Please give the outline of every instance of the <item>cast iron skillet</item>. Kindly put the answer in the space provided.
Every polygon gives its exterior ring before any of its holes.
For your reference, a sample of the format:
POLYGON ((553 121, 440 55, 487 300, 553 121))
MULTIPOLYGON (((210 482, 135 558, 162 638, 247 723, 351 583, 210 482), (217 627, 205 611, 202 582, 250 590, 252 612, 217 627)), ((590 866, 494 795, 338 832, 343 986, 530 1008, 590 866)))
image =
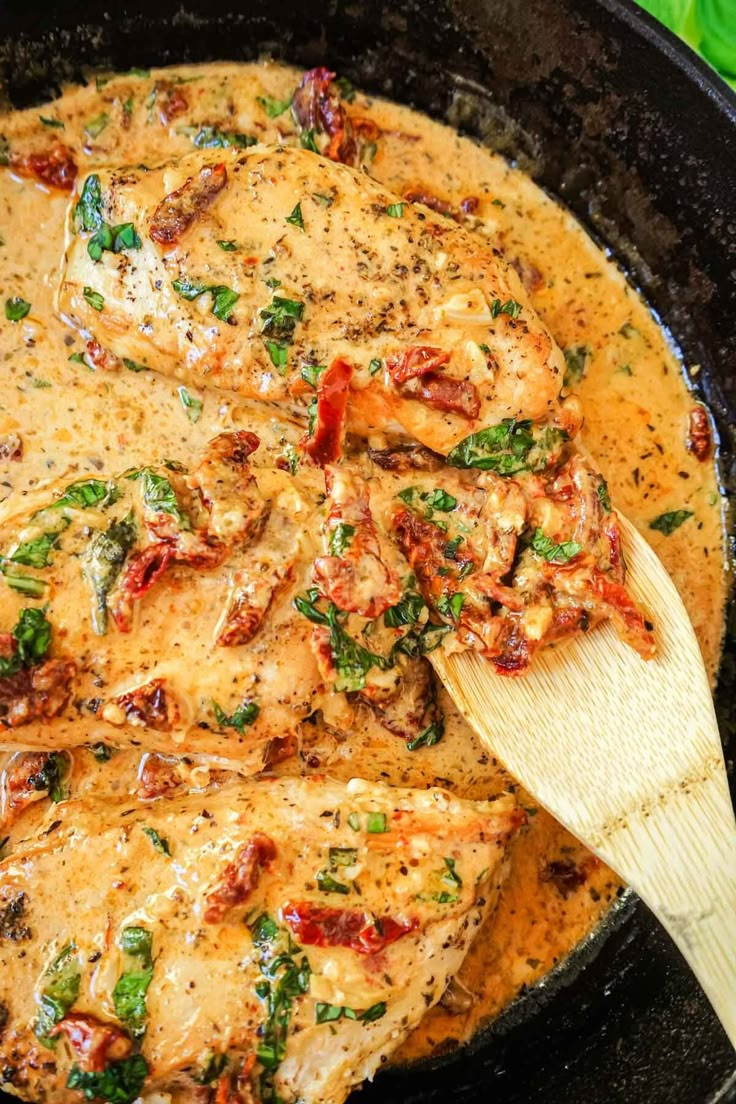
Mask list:
MULTIPOLYGON (((0 0, 0 72, 11 100, 20 107, 54 94, 62 80, 81 79, 84 65, 122 69, 189 60, 252 59, 266 52, 304 66, 327 63, 359 84, 449 121, 515 159, 574 212, 614 254, 662 317, 690 364, 702 365, 696 386, 718 418, 724 486, 735 487, 734 406, 736 399, 736 224, 732 213, 736 172, 736 99, 694 55, 625 0, 365 0, 310 2, 306 0, 181 0, 136 0, 108 13, 97 4, 73 2, 60 5, 0 0)), ((629 898, 611 922, 547 984, 531 992, 460 1055, 405 1072, 386 1073, 359 1097, 363 1104, 454 1104, 491 1096, 497 1104, 590 1102, 594 1104, 702 1104, 736 1099, 736 1059, 696 983, 642 905, 629 898)), ((736 615, 733 604, 718 697, 724 736, 730 732, 736 712, 736 615)))

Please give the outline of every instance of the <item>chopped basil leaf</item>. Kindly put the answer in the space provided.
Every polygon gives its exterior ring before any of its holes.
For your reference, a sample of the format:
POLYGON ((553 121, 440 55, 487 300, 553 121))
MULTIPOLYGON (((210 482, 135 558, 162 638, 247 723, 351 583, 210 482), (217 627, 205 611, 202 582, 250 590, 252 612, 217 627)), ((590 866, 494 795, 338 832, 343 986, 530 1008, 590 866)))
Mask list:
POLYGON ((657 516, 649 525, 650 529, 662 532, 664 535, 669 536, 689 518, 694 516, 694 512, 686 509, 682 509, 673 511, 666 512, 657 516))
POLYGON ((131 473, 127 478, 133 480, 140 480, 143 499, 146 507, 153 512, 162 512, 172 515, 184 530, 191 530, 191 523, 189 519, 182 511, 179 505, 176 493, 170 481, 164 476, 159 475, 150 468, 144 468, 131 473))
POLYGON ((197 398, 191 395, 185 386, 181 385, 178 389, 178 393, 182 407, 183 407, 190 421, 195 424, 199 421, 203 408, 203 400, 197 398))
POLYGON ((555 452, 566 438, 566 434, 555 427, 532 426, 530 421, 517 421, 505 418, 501 423, 488 427, 470 435, 457 444, 447 456, 447 462, 452 466, 462 468, 475 468, 494 471, 501 475, 512 475, 524 470, 535 472, 543 471, 550 464, 550 454, 555 452))
POLYGON ((331 196, 318 193, 313 193, 313 198, 323 206, 328 207, 332 205, 334 201, 334 196, 331 196))
MULTIPOLYGON (((191 135, 192 144, 199 149, 224 148, 248 148, 258 143, 258 139, 250 135, 228 131, 224 131, 212 126, 202 126, 197 133, 191 135)), ((195 128, 186 128, 190 131, 195 128)))
POLYGON ((47 791, 49 797, 55 804, 65 800, 68 794, 64 781, 69 772, 69 759, 61 753, 54 752, 46 756, 43 766, 39 771, 29 777, 29 786, 36 791, 47 791))
POLYGON ((99 312, 102 311, 104 304, 104 298, 102 294, 88 286, 83 287, 83 297, 92 309, 99 312))
POLYGON ((198 282, 191 281, 185 278, 172 281, 172 285, 177 294, 188 301, 192 301, 202 294, 211 293, 213 297, 211 310, 213 315, 222 321, 227 322, 235 305, 240 297, 239 293, 224 285, 208 285, 198 282))
POLYGON ((110 1063, 101 1071, 83 1071, 76 1064, 72 1066, 66 1082, 67 1088, 80 1090, 89 1101, 102 1101, 108 1104, 131 1104, 140 1094, 149 1071, 148 1063, 141 1053, 135 1053, 126 1058, 110 1063))
POLYGON ((119 496, 116 484, 112 481, 101 481, 93 478, 72 484, 67 487, 61 497, 56 500, 50 508, 57 509, 67 507, 79 508, 83 509, 95 506, 103 507, 114 502, 119 496))
POLYGON ((369 363, 369 372, 371 376, 375 376, 382 368, 382 360, 379 358, 373 358, 369 363))
POLYGON ((372 653, 360 645, 347 633, 342 624, 346 615, 330 602, 325 613, 316 607, 319 596, 317 590, 311 589, 306 595, 298 596, 294 599, 294 606, 313 623, 329 627, 330 631, 330 648, 336 671, 336 677, 334 685, 336 692, 349 692, 365 688, 367 672, 374 666, 385 669, 390 666, 390 662, 382 656, 372 653))
POLYGON ((302 230, 304 230, 304 225, 301 204, 299 201, 293 209, 289 216, 287 216, 285 221, 289 224, 293 225, 302 230))
POLYGON ((465 599, 465 595, 459 592, 452 595, 442 595, 435 603, 437 610, 444 616, 450 618, 454 623, 458 621, 465 599))
POLYGON ((148 366, 140 364, 128 358, 123 358, 123 364, 126 369, 137 373, 148 370, 148 366))
POLYGON ((456 870, 456 859, 449 857, 444 857, 443 861, 446 869, 441 874, 442 879, 445 883, 454 887, 462 887, 462 880, 456 870))
POLYGON ((114 753, 114 749, 110 747, 102 742, 90 746, 89 749, 98 763, 108 762, 114 753))
POLYGON ((345 895, 350 893, 350 886, 338 881, 326 870, 320 870, 316 876, 317 887, 324 893, 335 893, 345 895))
POLYGON ((109 115, 103 112, 92 119, 85 125, 85 134, 92 139, 96 139, 102 133, 109 123, 109 115))
POLYGON ((326 365, 308 364, 303 364, 301 368, 301 378, 316 390, 319 378, 326 368, 326 365))
POLYGON ((442 641, 442 637, 451 631, 451 626, 445 623, 435 624, 427 622, 420 630, 413 629, 403 637, 393 646, 392 654, 398 652, 413 657, 420 655, 427 655, 439 647, 442 641))
POLYGON ((338 522, 330 532, 329 541, 329 549, 332 556, 341 557, 350 546, 355 535, 355 527, 346 523, 338 522))
POLYGON ((120 1021, 126 1025, 135 1038, 140 1038, 145 1032, 146 1010, 146 996, 153 974, 153 963, 151 954, 152 942, 152 933, 143 927, 124 927, 119 941, 121 949, 128 958, 133 960, 130 968, 121 974, 115 985, 112 995, 116 1015, 120 1021))
POLYGON ((420 594, 414 591, 406 591, 396 605, 388 608, 384 613, 384 625, 389 628, 396 628, 406 625, 415 625, 426 606, 424 600, 420 594))
POLYGON ((351 103, 354 101, 356 93, 352 83, 347 77, 341 76, 335 79, 333 83, 339 88, 342 98, 346 100, 346 102, 351 103))
POLYGON ((300 134, 300 145, 304 148, 315 153, 319 153, 319 150, 316 144, 315 137, 315 133, 314 129, 305 129, 300 134))
POLYGON ((441 741, 444 735, 444 719, 440 717, 439 719, 431 724, 426 728, 416 737, 407 743, 407 750, 412 751, 416 750, 422 747, 430 747, 435 745, 441 741))
POLYGON ((406 204, 403 202, 393 204, 389 204, 386 208, 386 214, 391 217, 395 218, 399 218, 403 217, 404 208, 406 204))
POLYGON ((602 478, 597 488, 597 496, 602 508, 606 513, 610 513, 612 509, 612 505, 607 484, 602 478))
POLYGON ((99 178, 97 174, 91 174, 85 181, 79 200, 74 209, 74 219, 77 227, 89 232, 97 231, 102 222, 102 210, 103 204, 99 178))
POLYGON ((292 99, 280 100, 270 96, 259 96, 255 99, 264 109, 267 115, 271 119, 276 118, 285 112, 291 105, 292 99))
POLYGON ((444 512, 449 512, 455 509, 457 503, 457 499, 447 492, 439 488, 437 488, 432 491, 424 494, 421 496, 423 500, 429 508, 438 510, 444 512))
POLYGON ((357 849, 346 847, 329 847, 329 858, 330 866, 333 870, 339 866, 345 866, 349 867, 357 864, 358 854, 357 849))
POLYGON ((0 571, 8 586, 18 592, 33 597, 41 597, 45 590, 46 584, 42 581, 18 571, 11 566, 7 561, 0 561, 0 571))
POLYGON ((86 360, 84 355, 77 352, 73 352, 68 358, 68 361, 81 364, 89 367, 86 360))
POLYGON ((260 712, 260 707, 253 701, 249 700, 245 701, 231 714, 227 715, 213 699, 212 705, 217 723, 222 727, 230 727, 236 729, 240 735, 244 735, 245 725, 250 726, 255 722, 260 712))
POLYGON ((223 251, 228 252, 233 252, 238 250, 238 246, 236 244, 234 240, 217 240, 217 244, 223 251))
POLYGON ((115 226, 110 226, 107 222, 101 221, 96 231, 88 243, 87 249, 90 257, 95 261, 99 261, 105 251, 117 254, 127 250, 137 250, 141 248, 142 242, 132 222, 125 223, 115 226))
POLYGON ((259 314, 262 321, 261 333, 291 343, 297 323, 302 320, 304 308, 303 302, 274 295, 269 305, 260 310, 259 314))
POLYGON ((564 355, 566 366, 563 382, 563 387, 568 389, 575 384, 579 383, 584 377, 586 373, 586 366, 588 358, 592 355, 590 348, 585 345, 579 345, 564 349, 564 355))
POLYGON ((354 831, 360 831, 360 820, 358 812, 352 812, 348 815, 347 820, 348 826, 354 831))
POLYGON ((281 375, 285 375, 288 362, 288 346, 284 343, 266 340, 265 346, 272 364, 278 370, 281 375))
POLYGON ((550 563, 565 564, 582 550, 582 545, 574 541, 557 543, 543 533, 542 528, 536 528, 531 543, 531 549, 550 563))
POLYGON ((142 826, 142 831, 150 840, 156 850, 167 856, 171 856, 170 845, 168 839, 162 836, 153 828, 149 826, 142 826))
POLYGON ((25 608, 20 611, 18 621, 11 632, 16 644, 16 649, 13 655, 6 657, 0 657, 0 678, 16 673, 23 667, 27 668, 41 663, 46 656, 51 642, 51 626, 41 608, 25 608))
POLYGON ((315 1006, 315 1022, 318 1024, 335 1022, 343 1018, 366 1023, 372 1022, 384 1016, 387 1009, 386 1002, 381 1001, 360 1012, 346 1006, 339 1006, 318 1001, 315 1006))
POLYGON ((523 306, 515 300, 511 298, 502 303, 499 299, 495 298, 491 304, 491 317, 495 318, 504 313, 513 319, 519 318, 523 306))
POLYGON ((264 912, 256 919, 250 927, 251 932, 254 943, 258 945, 275 940, 279 933, 279 928, 277 923, 264 912))
POLYGON ((382 812, 374 812, 367 812, 366 821, 366 831, 371 834, 381 834, 389 831, 386 814, 382 812))
POLYGON ((6 319, 12 322, 18 322, 27 316, 31 309, 31 303, 20 297, 13 297, 7 299, 5 303, 5 313, 6 319))
POLYGON ((40 122, 45 126, 51 128, 63 129, 65 125, 63 121, 39 115, 40 122))
POLYGON ((105 635, 107 628, 107 598, 122 569, 124 563, 136 540, 137 530, 132 511, 121 520, 112 522, 106 530, 98 531, 94 533, 81 557, 82 574, 92 593, 92 625, 96 635, 105 635))
POLYGON ((41 1043, 48 1048, 55 1048, 56 1040, 50 1037, 50 1030, 62 1020, 72 1007, 78 998, 81 980, 81 975, 76 954, 76 947, 73 942, 67 944, 59 953, 49 966, 44 974, 40 1000, 40 1011, 33 1028, 35 1034, 41 1043))
POLYGON ((201 1067, 201 1071, 198 1075, 193 1075, 193 1079, 197 1084, 206 1085, 210 1084, 219 1079, 229 1064, 229 1059, 227 1054, 210 1051, 209 1050, 201 1067))
POLYGON ((49 566, 50 562, 50 552, 57 547, 59 538, 61 534, 57 532, 46 532, 34 539, 21 543, 9 557, 12 562, 39 569, 49 566))
POLYGON ((309 991, 311 970, 306 955, 297 960, 294 956, 301 950, 287 937, 284 948, 279 952, 273 941, 261 945, 262 960, 259 966, 264 979, 255 987, 256 995, 265 1003, 266 1017, 256 1055, 262 1069, 259 1080, 259 1100, 264 1104, 280 1104, 281 1096, 277 1091, 274 1082, 275 1073, 285 1056, 288 1030, 293 1000, 309 991))

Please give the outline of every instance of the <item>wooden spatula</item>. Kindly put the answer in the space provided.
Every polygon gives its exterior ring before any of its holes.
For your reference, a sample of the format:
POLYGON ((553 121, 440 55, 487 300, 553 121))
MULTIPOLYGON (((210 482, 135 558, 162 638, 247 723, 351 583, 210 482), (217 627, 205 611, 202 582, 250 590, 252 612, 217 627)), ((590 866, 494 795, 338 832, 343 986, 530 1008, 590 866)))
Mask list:
POLYGON ((736 1043, 736 827, 709 684, 696 638, 681 599, 658 558, 630 523, 621 518, 630 591, 655 624, 659 656, 647 663, 618 639, 610 624, 537 656, 528 676, 512 679, 498 676, 487 662, 470 651, 449 657, 435 651, 432 657, 437 673, 466 718, 489 748, 545 808, 632 886, 665 927, 693 969, 735 1047, 736 1043))

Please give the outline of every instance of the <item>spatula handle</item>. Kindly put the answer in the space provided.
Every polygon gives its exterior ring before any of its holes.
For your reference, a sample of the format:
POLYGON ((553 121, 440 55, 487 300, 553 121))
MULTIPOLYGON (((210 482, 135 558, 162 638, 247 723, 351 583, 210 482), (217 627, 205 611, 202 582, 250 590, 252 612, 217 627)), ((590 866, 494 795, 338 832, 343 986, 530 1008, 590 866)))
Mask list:
POLYGON ((732 1043, 736 1048, 736 826, 722 762, 714 762, 708 774, 682 784, 673 793, 663 794, 658 805, 619 827, 601 851, 612 866, 625 871, 631 884, 664 925, 693 970, 732 1043))

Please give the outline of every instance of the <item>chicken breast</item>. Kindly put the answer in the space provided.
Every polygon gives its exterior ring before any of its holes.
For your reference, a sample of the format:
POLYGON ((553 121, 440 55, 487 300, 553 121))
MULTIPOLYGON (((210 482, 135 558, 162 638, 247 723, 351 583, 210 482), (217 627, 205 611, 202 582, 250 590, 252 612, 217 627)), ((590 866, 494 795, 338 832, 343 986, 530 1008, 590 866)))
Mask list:
POLYGON ((24 1099, 74 1102, 87 1097, 128 1104, 143 1092, 165 1091, 189 1100, 197 1085, 213 1100, 341 1104, 353 1086, 371 1075, 445 990, 484 915, 493 907, 504 872, 505 847, 525 817, 511 797, 484 804, 458 800, 442 790, 401 790, 356 780, 343 784, 323 779, 274 779, 228 785, 215 793, 147 803, 132 800, 74 800, 54 808, 52 821, 28 810, 25 835, 0 865, 0 937, 3 1082, 24 1099))
MULTIPOLYGON (((519 278, 487 240, 426 207, 405 202, 356 170, 304 149, 255 147, 248 150, 201 151, 154 169, 100 170, 80 181, 70 208, 68 239, 58 299, 58 310, 110 354, 201 385, 223 388, 258 400, 295 401, 313 396, 310 384, 328 365, 343 364, 329 386, 346 394, 348 425, 363 433, 393 425, 442 454, 479 427, 519 418, 560 425, 572 434, 578 426, 577 408, 560 402, 564 365, 562 354, 529 303, 519 278)), ((315 453, 336 459, 324 440, 314 442, 315 453)))

